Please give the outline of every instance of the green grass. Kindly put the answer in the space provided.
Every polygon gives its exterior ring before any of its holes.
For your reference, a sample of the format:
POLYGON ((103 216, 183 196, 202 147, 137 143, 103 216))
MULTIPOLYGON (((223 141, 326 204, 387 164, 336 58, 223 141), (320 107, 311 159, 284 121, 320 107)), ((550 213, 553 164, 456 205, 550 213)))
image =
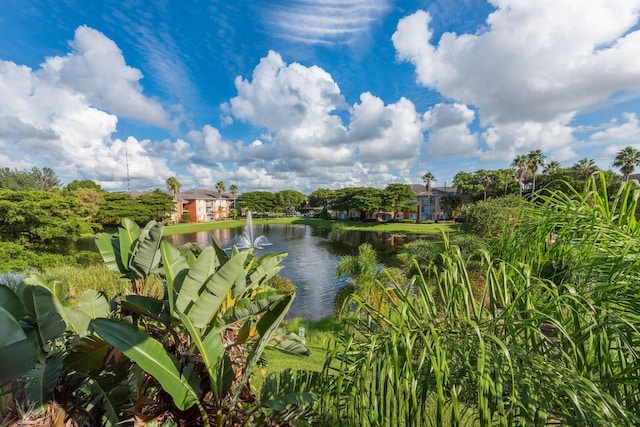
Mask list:
POLYGON ((292 354, 276 349, 267 347, 263 354, 266 363, 258 369, 254 371, 252 382, 252 389, 258 394, 263 381, 270 373, 279 372, 287 368, 295 370, 307 370, 320 372, 323 368, 327 355, 327 349, 330 343, 334 338, 337 332, 342 330, 341 323, 336 320, 334 316, 329 316, 318 321, 307 320, 300 318, 289 319, 283 326, 287 332, 291 332, 298 333, 300 327, 305 327, 306 346, 311 350, 311 356, 304 356, 292 354))
MULTIPOLYGON (((253 223, 257 225, 264 224, 298 224, 324 228, 346 230, 381 232, 388 232, 394 234, 438 234, 442 232, 452 233, 458 231, 458 225, 452 222, 430 223, 389 223, 365 222, 338 220, 324 220, 315 218, 299 217, 279 217, 275 218, 253 218, 253 223)), ((240 227, 246 225, 246 220, 236 220, 216 221, 201 223, 190 223, 178 224, 164 227, 163 235, 167 236, 170 235, 191 233, 200 231, 240 227)))
MULTIPOLYGON (((68 293, 70 300, 74 300, 80 297, 83 292, 89 289, 94 289, 104 292, 109 299, 120 293, 125 293, 131 290, 131 285, 128 279, 120 279, 120 274, 111 271, 103 264, 97 264, 84 267, 70 266, 56 267, 45 269, 43 274, 46 279, 51 280, 57 280, 61 282, 68 293)), ((147 289, 150 294, 154 296, 161 296, 163 291, 162 283, 160 279, 154 276, 150 276, 147 289)))

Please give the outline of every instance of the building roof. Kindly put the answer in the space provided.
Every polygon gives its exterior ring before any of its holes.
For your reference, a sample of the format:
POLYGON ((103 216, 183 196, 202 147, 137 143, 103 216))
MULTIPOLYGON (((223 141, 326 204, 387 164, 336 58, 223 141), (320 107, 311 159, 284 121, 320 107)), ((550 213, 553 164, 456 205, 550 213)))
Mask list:
POLYGON ((456 187, 432 187, 431 192, 427 193, 425 184, 410 184, 411 187, 416 196, 424 196, 433 195, 444 196, 458 193, 456 187))
POLYGON ((195 188, 183 192, 179 192, 176 196, 178 200, 184 201, 193 200, 208 200, 229 199, 232 197, 226 193, 220 193, 212 190, 200 188, 195 188))

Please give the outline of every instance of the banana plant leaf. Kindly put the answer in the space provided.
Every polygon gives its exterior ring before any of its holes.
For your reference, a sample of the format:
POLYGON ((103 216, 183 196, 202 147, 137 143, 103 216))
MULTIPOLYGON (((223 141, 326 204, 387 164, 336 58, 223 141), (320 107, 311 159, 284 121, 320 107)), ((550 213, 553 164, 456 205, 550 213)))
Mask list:
POLYGON ((162 236, 163 224, 154 221, 150 221, 141 233, 136 243, 130 263, 130 268, 138 273, 142 277, 148 276, 158 265, 160 261, 160 257, 159 248, 162 236))
POLYGON ((39 286, 32 286, 31 293, 35 316, 38 328, 38 334, 42 345, 53 339, 61 337, 62 333, 66 330, 67 326, 64 317, 65 313, 64 309, 54 294, 49 289, 39 286))
POLYGON ((166 392, 171 395, 176 406, 181 410, 185 410, 196 404, 200 406, 198 397, 186 378, 179 372, 171 358, 160 343, 152 338, 144 332, 139 330, 133 325, 119 321, 102 318, 92 320, 92 327, 101 338, 122 352, 144 370, 155 378, 166 392))
POLYGON ((64 318, 67 324, 67 327, 77 334, 81 337, 87 336, 90 332, 90 323, 92 319, 86 314, 79 310, 69 307, 63 307, 64 311, 64 318))
POLYGON ((224 314, 221 322, 228 325, 240 321, 244 321, 249 318, 265 311, 273 304, 286 298, 291 295, 289 292, 279 291, 266 291, 264 292, 259 292, 251 298, 242 298, 238 300, 234 306, 229 308, 224 314))
POLYGON ((295 292, 283 298, 279 301, 269 306, 268 310, 261 317, 257 324, 257 330, 260 335, 259 339, 252 347, 246 361, 245 370, 241 379, 238 387, 234 393, 231 403, 232 408, 235 405, 240 394, 242 385, 245 384, 250 375, 253 368, 262 354, 272 335, 276 330, 284 319, 295 297, 295 292))
MULTIPOLYGON (((186 313, 193 322, 196 327, 203 328, 207 326, 218 312, 226 296, 244 270, 243 268, 247 253, 243 252, 231 258, 221 267, 205 282, 206 288, 198 297, 186 313)), ((184 292, 186 285, 185 281, 181 292, 184 292)))
POLYGON ((110 346, 106 341, 94 335, 81 338, 78 343, 71 348, 64 361, 64 366, 70 371, 75 371, 87 373, 101 367, 105 356, 110 346))
POLYGON ((271 347, 277 348, 284 351, 295 354, 307 356, 311 356, 311 351, 306 346, 303 341, 297 334, 293 333, 285 334, 278 331, 272 335, 271 339, 268 344, 271 347))
POLYGON ((104 293, 100 291, 90 289, 83 292, 78 301, 77 309, 92 319, 100 317, 108 317, 110 310, 110 306, 109 301, 104 293))
POLYGON ((50 355, 45 359, 44 363, 38 362, 35 367, 24 376, 25 385, 24 388, 25 395, 29 401, 36 404, 35 412, 39 412, 44 409, 53 396, 54 390, 59 381, 63 368, 64 355, 61 351, 50 355))
POLYGON ((122 263, 122 257, 120 251, 120 247, 119 240, 106 233, 98 233, 95 238, 96 245, 108 269, 115 272, 124 274, 128 267, 122 263))
POLYGON ((180 250, 176 248, 171 243, 162 241, 160 249, 164 271, 164 275, 166 283, 167 298, 169 303, 169 314, 172 318, 178 316, 174 316, 174 309, 176 298, 176 293, 180 291, 183 282, 189 271, 190 266, 180 250))
POLYGON ((4 308, 0 307, 0 324, 2 327, 2 333, 0 333, 0 386, 24 374, 33 368, 37 360, 37 347, 33 340, 29 339, 16 319, 4 308))
POLYGON ((216 329, 209 331, 205 337, 201 337, 200 330, 196 327, 188 316, 179 312, 180 319, 190 335, 200 354, 208 374, 212 390, 217 400, 221 401, 231 387, 233 382, 234 376, 230 361, 220 335, 220 329, 216 329))
POLYGON ((216 238, 212 236, 212 245, 215 251, 217 257, 218 263, 221 266, 225 264, 230 258, 220 243, 216 238))
POLYGON ((66 299, 63 287, 61 282, 56 280, 48 281, 43 277, 36 273, 32 273, 24 279, 23 278, 23 283, 27 285, 40 286, 49 290, 57 299, 62 304, 66 299))
POLYGON ((128 218, 122 218, 122 227, 118 227, 118 244, 121 264, 126 268, 121 272, 126 273, 130 268, 131 258, 135 243, 139 238, 141 233, 141 229, 135 222, 128 218))
POLYGON ((16 319, 21 319, 25 316, 26 312, 25 308, 17 294, 10 288, 6 286, 0 286, 0 307, 4 308, 8 312, 16 319))
POLYGON ((289 255, 286 253, 271 253, 265 255, 259 259, 259 263, 255 270, 250 273, 249 280, 250 286, 257 286, 261 283, 263 283, 278 273, 283 267, 280 263, 289 255))
POLYGON ((121 304, 123 308, 151 318, 165 324, 169 324, 171 320, 165 309, 165 305, 163 301, 155 298, 141 295, 126 295, 121 297, 121 304))
POLYGON ((206 287, 206 282, 215 271, 214 260, 214 251, 212 247, 206 247, 198 257, 196 261, 188 271, 181 285, 180 290, 177 296, 175 307, 179 312, 188 313, 189 308, 192 306, 206 287))

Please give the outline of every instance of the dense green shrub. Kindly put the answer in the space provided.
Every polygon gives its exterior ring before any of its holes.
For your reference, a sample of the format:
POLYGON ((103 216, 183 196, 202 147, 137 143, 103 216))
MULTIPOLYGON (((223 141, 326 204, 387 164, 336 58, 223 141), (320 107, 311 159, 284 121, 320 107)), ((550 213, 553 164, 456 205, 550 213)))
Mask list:
POLYGON ((462 227, 464 231, 475 234, 489 240, 499 237, 506 227, 518 217, 524 207, 530 204, 518 195, 508 195, 486 201, 482 201, 466 206, 462 209, 462 227))

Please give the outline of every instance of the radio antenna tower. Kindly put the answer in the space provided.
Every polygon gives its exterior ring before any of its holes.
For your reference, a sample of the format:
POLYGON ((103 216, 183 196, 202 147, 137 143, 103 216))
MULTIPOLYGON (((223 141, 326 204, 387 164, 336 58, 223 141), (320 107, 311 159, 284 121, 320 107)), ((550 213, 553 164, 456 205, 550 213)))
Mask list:
POLYGON ((125 155, 126 163, 127 183, 127 191, 130 191, 130 175, 129 171, 128 152, 128 144, 126 140, 125 143, 125 155))

